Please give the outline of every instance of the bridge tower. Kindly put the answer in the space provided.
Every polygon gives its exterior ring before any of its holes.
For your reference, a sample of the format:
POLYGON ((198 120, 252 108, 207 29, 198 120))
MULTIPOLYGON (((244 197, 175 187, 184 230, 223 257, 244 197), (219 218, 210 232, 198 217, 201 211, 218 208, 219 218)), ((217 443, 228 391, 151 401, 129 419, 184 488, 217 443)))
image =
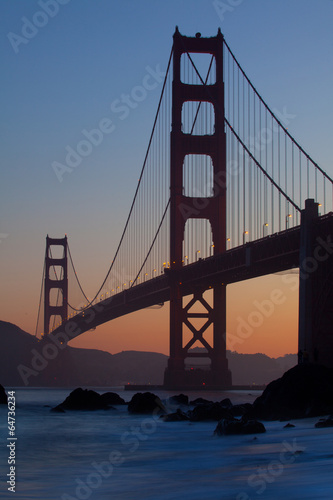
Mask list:
POLYGON ((226 356, 226 286, 222 283, 213 286, 213 308, 209 305, 203 296, 206 288, 199 288, 194 291, 193 297, 187 305, 183 305, 184 293, 181 282, 181 271, 183 263, 183 244, 186 221, 194 217, 209 220, 212 232, 214 255, 226 251, 226 139, 224 121, 223 45, 223 37, 220 29, 216 37, 206 38, 181 36, 177 27, 174 35, 173 54, 172 121, 171 141, 170 190, 170 268, 169 272, 170 282, 170 355, 165 375, 164 384, 167 388, 196 387, 204 385, 216 388, 226 388, 231 386, 231 377, 226 356), (211 158, 213 167, 213 195, 208 198, 184 196, 183 166, 186 155, 207 155, 211 158), (181 81, 181 55, 191 53, 206 53, 214 56, 216 67, 216 82, 210 85, 194 85, 186 84, 181 81), (214 134, 209 135, 197 135, 182 133, 182 109, 185 101, 210 102, 214 108, 215 120, 214 134), (185 359, 192 357, 205 357, 210 359, 210 369, 205 371, 201 370, 186 370, 185 359), (185 324, 194 337, 183 347, 183 328, 185 324), (213 345, 209 344, 203 335, 212 324, 213 330, 213 345), (197 340, 201 343, 206 352, 191 352, 190 349, 197 340), (202 318, 205 324, 198 330, 191 322, 191 318, 202 318), (206 312, 192 312, 192 307, 199 302, 206 312))
POLYGON ((44 334, 47 335, 50 331, 50 321, 52 316, 60 316, 63 322, 67 319, 68 313, 67 298, 68 300, 68 285, 67 262, 67 236, 60 239, 51 238, 47 235, 46 240, 45 265, 44 284, 44 334), (60 258, 54 258, 51 253, 51 246, 58 246, 63 247, 63 256, 60 258), (51 305, 51 292, 52 288, 58 290, 60 303, 59 305, 51 305), (52 279, 50 276, 50 272, 57 265, 58 271, 56 274, 56 279, 52 279))

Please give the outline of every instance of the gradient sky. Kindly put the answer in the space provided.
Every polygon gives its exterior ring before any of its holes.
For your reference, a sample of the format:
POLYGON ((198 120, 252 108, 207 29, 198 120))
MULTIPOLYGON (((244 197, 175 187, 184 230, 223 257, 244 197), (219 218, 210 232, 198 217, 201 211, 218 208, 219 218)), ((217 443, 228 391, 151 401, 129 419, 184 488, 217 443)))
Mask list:
MULTIPOLYGON (((214 36, 219 26, 229 45, 248 76, 270 107, 296 115, 289 125, 289 131, 324 170, 333 176, 332 141, 333 36, 332 32, 333 0, 226 0, 218 2, 202 0, 118 0, 60 0, 52 17, 38 14, 44 1, 13 1, 0 3, 1 32, 0 39, 2 68, 1 115, 0 280, 0 319, 14 323, 34 334, 42 274, 46 235, 61 237, 67 233, 76 268, 87 294, 92 297, 103 280, 119 240, 133 196, 151 131, 161 89, 160 85, 122 121, 110 109, 112 102, 142 83, 148 67, 165 69, 172 45, 172 36, 177 24, 182 34, 193 36, 198 30, 205 36, 214 36), (82 129, 94 129, 104 117, 114 121, 115 131, 105 135, 101 144, 59 183, 52 166, 53 161, 64 162, 67 146, 74 147, 83 138, 82 129), (40 26, 33 31, 25 26, 34 19, 40 26)), ((297 289, 294 275, 275 275, 228 287, 228 347, 239 352, 262 352, 275 356, 297 351, 297 289), (273 306, 261 325, 243 327, 243 337, 236 335, 241 323, 258 318, 258 304, 271 299, 274 290, 280 290, 281 303, 273 306)), ((113 353, 128 349, 168 352, 168 303, 161 310, 149 309, 109 323, 76 339, 71 345, 104 349, 113 353)))

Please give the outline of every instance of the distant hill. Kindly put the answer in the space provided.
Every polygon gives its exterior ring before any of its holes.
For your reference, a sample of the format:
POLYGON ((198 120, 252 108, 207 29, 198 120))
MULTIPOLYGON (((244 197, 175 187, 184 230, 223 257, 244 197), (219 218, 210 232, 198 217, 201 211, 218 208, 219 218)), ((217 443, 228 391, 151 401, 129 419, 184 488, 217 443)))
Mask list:
MULTIPOLYGON (((67 347, 62 350, 49 341, 47 349, 45 344, 13 324, 0 321, 0 383, 5 386, 52 386, 64 387, 69 386, 115 386, 128 384, 162 384, 168 357, 163 354, 151 352, 131 351, 124 351, 113 355, 107 352, 94 349, 86 349, 67 347)), ((296 355, 287 355, 281 358, 273 359, 263 354, 239 354, 235 352, 228 352, 229 366, 232 372, 234 385, 251 384, 265 384, 280 376, 288 369, 296 364, 296 355)))

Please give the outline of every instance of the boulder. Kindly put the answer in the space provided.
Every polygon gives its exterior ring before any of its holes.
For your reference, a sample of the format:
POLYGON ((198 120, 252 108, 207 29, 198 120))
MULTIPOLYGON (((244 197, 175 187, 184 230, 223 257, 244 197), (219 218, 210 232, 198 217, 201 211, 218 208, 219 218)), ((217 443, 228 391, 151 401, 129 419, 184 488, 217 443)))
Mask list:
POLYGON ((326 418, 324 418, 319 420, 315 425, 316 428, 320 428, 333 427, 333 415, 332 415, 326 418))
POLYGON ((262 395, 255 400, 248 414, 253 417, 268 420, 275 420, 280 419, 285 420, 325 415, 333 413, 333 370, 321 365, 305 363, 296 366, 284 373, 282 377, 272 382, 267 386, 262 395))
POLYGON ((228 398, 224 398, 220 403, 222 406, 227 408, 231 408, 233 405, 230 399, 228 398))
POLYGON ((183 394, 178 394, 180 395, 176 395, 169 397, 167 403, 171 405, 175 405, 179 404, 187 406, 189 403, 188 396, 183 394))
POLYGON ((218 421, 224 418, 232 418, 232 414, 231 414, 229 409, 223 406, 218 402, 213 403, 209 402, 210 403, 200 404, 196 405, 192 411, 188 412, 189 419, 192 421, 218 421))
POLYGON ((111 392, 106 392, 100 396, 100 400, 106 405, 125 405, 126 403, 124 399, 120 397, 117 393, 111 392))
POLYGON ((128 404, 128 411, 131 413, 148 414, 153 413, 166 413, 166 409, 159 397, 154 394, 149 392, 143 393, 136 393, 128 404))
POLYGON ((189 419, 188 415, 181 410, 182 409, 177 409, 177 411, 176 412, 161 416, 162 420, 163 420, 166 422, 171 422, 188 421, 189 419))
POLYGON ((252 408, 252 404, 248 403, 243 403, 245 404, 240 404, 234 405, 229 408, 230 412, 234 417, 241 416, 248 414, 251 410, 252 408))
POLYGON ((66 410, 90 410, 107 409, 108 405, 103 401, 101 395, 94 391, 80 388, 78 388, 73 391, 70 394, 61 404, 57 406, 54 410, 59 409, 66 410))
POLYGON ((189 403, 190 405, 194 405, 195 406, 201 404, 205 404, 212 403, 212 401, 199 397, 200 398, 198 398, 194 400, 189 403))
POLYGON ((4 404, 7 405, 8 400, 7 399, 7 395, 3 386, 0 383, 0 404, 4 404))
POLYGON ((223 419, 218 423, 216 428, 214 434, 219 436, 226 435, 234 435, 255 434, 262 433, 266 432, 265 426, 260 422, 256 420, 252 420, 245 418, 243 418, 240 420, 234 418, 230 419, 223 419))

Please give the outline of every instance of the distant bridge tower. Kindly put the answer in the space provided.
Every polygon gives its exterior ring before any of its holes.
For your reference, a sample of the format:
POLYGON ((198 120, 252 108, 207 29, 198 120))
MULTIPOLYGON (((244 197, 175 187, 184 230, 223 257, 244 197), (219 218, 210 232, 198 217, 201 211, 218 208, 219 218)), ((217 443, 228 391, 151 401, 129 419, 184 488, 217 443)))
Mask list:
POLYGON ((60 316, 63 322, 66 321, 68 314, 68 307, 67 303, 68 297, 68 284, 67 261, 67 236, 61 239, 54 239, 47 236, 46 241, 45 266, 44 287, 44 335, 48 334, 50 331, 50 321, 53 316, 60 316), (53 258, 51 251, 51 246, 58 246, 63 247, 63 253, 61 258, 53 258), (52 288, 58 290, 58 305, 51 305, 51 292, 52 288), (54 268, 58 269, 56 273, 54 273, 54 268))
POLYGON ((173 69, 172 110, 170 199, 171 201, 170 240, 170 354, 164 382, 166 388, 196 387, 205 385, 217 388, 226 388, 231 386, 231 377, 226 356, 226 286, 222 283, 213 286, 213 308, 206 302, 203 295, 208 286, 203 286, 195 290, 189 303, 184 308, 183 301, 184 293, 180 278, 183 258, 183 244, 186 221, 192 218, 199 218, 209 220, 211 227, 215 254, 223 253, 226 249, 226 186, 221 180, 226 180, 226 139, 224 121, 223 45, 223 37, 219 29, 217 37, 207 38, 182 36, 176 27, 173 49, 173 69), (208 198, 184 196, 184 185, 183 166, 186 155, 207 155, 211 158, 213 167, 213 195, 208 198), (216 67, 216 82, 211 85, 194 85, 186 84, 181 81, 181 56, 185 53, 206 53, 214 56, 216 67), (213 105, 215 117, 214 134, 197 135, 182 133, 182 108, 186 101, 208 102, 213 105), (210 359, 210 369, 205 371, 196 369, 186 371, 185 358, 204 357, 210 359), (187 326, 194 337, 183 347, 183 325, 187 326), (211 325, 213 326, 213 346, 204 338, 204 334, 211 325), (190 349, 197 340, 201 343, 207 352, 191 352, 190 349), (206 320, 201 328, 197 329, 191 322, 192 317, 206 320), (206 312, 197 312, 191 307, 199 302, 206 312), (197 207, 203 207, 198 213, 197 207), (183 207, 188 207, 185 213, 183 207))

